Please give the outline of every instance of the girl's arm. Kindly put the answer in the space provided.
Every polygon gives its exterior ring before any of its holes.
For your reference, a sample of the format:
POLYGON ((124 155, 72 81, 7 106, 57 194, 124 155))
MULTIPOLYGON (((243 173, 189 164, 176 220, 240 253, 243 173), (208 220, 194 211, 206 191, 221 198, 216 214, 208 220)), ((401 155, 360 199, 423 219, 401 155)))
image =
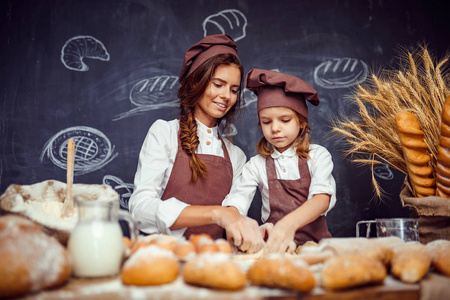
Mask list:
POLYGON ((324 213, 328 209, 330 202, 330 194, 317 194, 304 203, 299 207, 285 216, 275 224, 270 233, 266 246, 265 251, 269 253, 276 252, 286 252, 294 238, 295 232, 299 229, 315 220, 324 213))

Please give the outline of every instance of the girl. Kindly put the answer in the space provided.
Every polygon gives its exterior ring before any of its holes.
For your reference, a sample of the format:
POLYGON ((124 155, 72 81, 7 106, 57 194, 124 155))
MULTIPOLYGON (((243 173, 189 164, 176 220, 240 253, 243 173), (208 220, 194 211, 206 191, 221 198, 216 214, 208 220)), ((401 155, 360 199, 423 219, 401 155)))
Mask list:
POLYGON ((264 136, 258 144, 256 149, 259 154, 252 158, 244 167, 240 181, 222 203, 226 206, 235 206, 242 214, 246 215, 257 187, 262 194, 262 205, 261 220, 267 223, 260 227, 268 236, 265 252, 293 252, 297 245, 301 245, 310 240, 317 242, 322 238, 331 237, 327 227, 325 215, 335 204, 335 183, 332 173, 333 165, 330 153, 322 146, 310 144, 309 138, 308 109, 305 99, 315 105, 319 104, 317 93, 311 86, 299 78, 278 72, 258 69, 253 69, 246 75, 246 87, 258 96, 257 107, 260 125, 264 136))
POLYGON ((219 135, 218 125, 224 118, 227 125, 231 123, 236 107, 240 105, 241 84, 243 77, 243 68, 237 54, 237 46, 228 34, 206 36, 187 50, 179 79, 181 86, 178 91, 181 109, 179 120, 166 121, 158 120, 149 129, 140 153, 138 166, 134 182, 134 191, 129 202, 130 212, 137 221, 141 232, 146 234, 163 233, 178 237, 201 233, 208 233, 215 239, 223 237, 225 228, 228 238, 244 251, 257 251, 263 246, 263 240, 256 221, 242 215, 233 207, 222 207, 221 203, 224 197, 229 193, 232 183, 239 177, 246 158, 242 150, 219 135))

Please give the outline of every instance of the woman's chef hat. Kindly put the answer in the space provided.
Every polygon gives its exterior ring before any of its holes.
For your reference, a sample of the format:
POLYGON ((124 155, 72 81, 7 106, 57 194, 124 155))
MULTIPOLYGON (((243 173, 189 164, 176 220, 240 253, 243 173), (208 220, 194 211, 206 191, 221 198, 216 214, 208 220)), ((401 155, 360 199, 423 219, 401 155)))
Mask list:
POLYGON ((220 54, 228 53, 233 54, 237 57, 237 46, 231 37, 227 34, 219 34, 207 36, 192 46, 186 51, 182 68, 180 73, 179 80, 180 83, 200 65, 208 59, 215 55, 220 54))
POLYGON ((287 107, 299 113, 308 119, 308 109, 305 99, 315 106, 319 105, 320 101, 316 90, 307 83, 299 78, 294 76, 274 71, 259 69, 251 69, 246 76, 246 88, 250 90, 256 94, 258 98, 257 103, 257 107, 258 113, 262 108, 273 107, 287 107))

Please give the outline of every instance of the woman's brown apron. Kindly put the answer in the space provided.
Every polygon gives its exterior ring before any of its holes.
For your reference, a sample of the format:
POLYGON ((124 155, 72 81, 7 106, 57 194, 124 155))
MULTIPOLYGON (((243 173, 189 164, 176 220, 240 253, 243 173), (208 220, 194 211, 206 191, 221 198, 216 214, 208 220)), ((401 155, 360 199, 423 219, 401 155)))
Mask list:
MULTIPOLYGON (((166 187, 161 199, 166 200, 173 197, 191 205, 221 205, 225 197, 231 189, 233 177, 233 171, 231 162, 225 144, 221 138, 224 157, 214 155, 196 154, 207 166, 207 179, 199 177, 195 182, 191 182, 192 171, 190 167, 190 156, 182 149, 180 140, 178 140, 178 150, 170 176, 166 187)), ((206 233, 211 235, 215 239, 224 237, 224 232, 223 228, 215 224, 187 228, 184 234, 187 239, 192 234, 206 233)))
MULTIPOLYGON (((299 171, 302 178, 295 180, 283 180, 277 179, 277 175, 273 158, 269 156, 266 159, 266 167, 268 180, 270 204, 270 214, 267 222, 271 222, 274 224, 286 215, 302 205, 307 199, 311 182, 311 178, 306 158, 299 157, 299 171)), ((321 238, 329 238, 331 235, 328 229, 325 216, 322 215, 312 222, 301 228, 297 231, 294 238, 297 245, 302 245, 308 241, 318 242, 321 238)))

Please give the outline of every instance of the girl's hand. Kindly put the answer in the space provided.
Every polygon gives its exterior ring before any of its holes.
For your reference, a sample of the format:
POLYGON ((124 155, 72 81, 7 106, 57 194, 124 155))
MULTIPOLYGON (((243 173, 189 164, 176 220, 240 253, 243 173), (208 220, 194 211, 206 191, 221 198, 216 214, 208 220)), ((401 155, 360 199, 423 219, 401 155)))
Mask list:
POLYGON ((238 248, 242 251, 249 253, 254 253, 260 250, 264 245, 264 241, 257 222, 254 219, 241 215, 235 207, 223 207, 213 213, 213 222, 226 230, 227 239, 233 243, 238 248))
POLYGON ((293 253, 296 249, 296 245, 294 241, 295 231, 295 227, 291 226, 288 222, 283 222, 283 218, 282 220, 278 221, 269 232, 269 234, 266 245, 265 249, 265 253, 285 253, 283 252, 293 253))

